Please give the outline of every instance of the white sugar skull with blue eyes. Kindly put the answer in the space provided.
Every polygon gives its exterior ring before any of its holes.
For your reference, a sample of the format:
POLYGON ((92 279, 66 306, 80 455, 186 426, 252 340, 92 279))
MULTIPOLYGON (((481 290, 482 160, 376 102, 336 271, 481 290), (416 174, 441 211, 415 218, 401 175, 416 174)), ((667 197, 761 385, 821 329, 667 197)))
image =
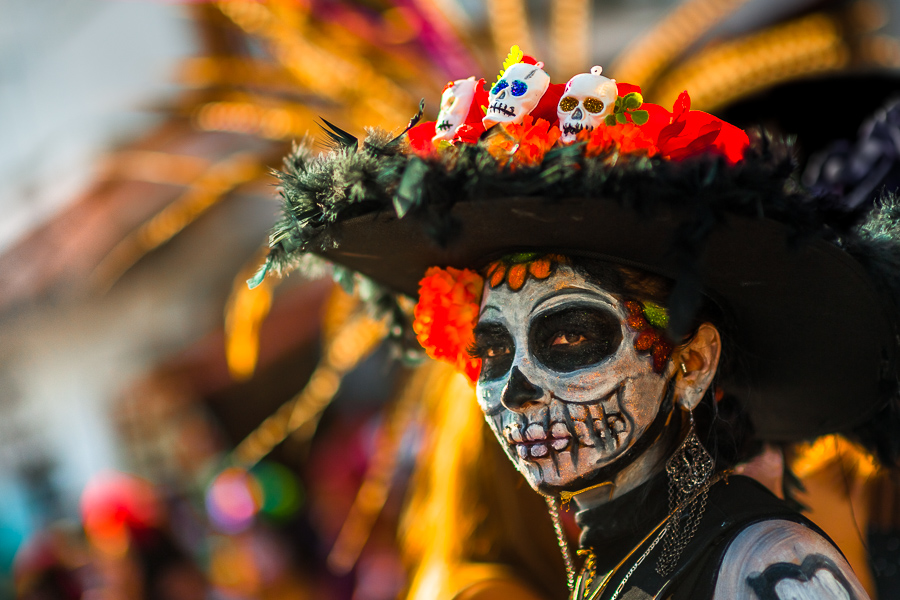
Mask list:
POLYGON ((488 128, 498 123, 521 123, 525 115, 529 114, 535 108, 550 85, 550 76, 542 69, 543 63, 539 62, 535 64, 517 63, 507 68, 500 79, 490 90, 487 110, 483 120, 484 126, 488 128))

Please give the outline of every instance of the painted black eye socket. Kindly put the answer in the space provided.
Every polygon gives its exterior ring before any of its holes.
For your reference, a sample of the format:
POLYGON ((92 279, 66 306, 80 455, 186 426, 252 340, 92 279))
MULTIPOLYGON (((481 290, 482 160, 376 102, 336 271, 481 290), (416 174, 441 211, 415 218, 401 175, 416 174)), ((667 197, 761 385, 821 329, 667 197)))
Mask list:
POLYGON ((556 311, 545 313, 535 318, 531 325, 529 336, 530 347, 535 358, 549 369, 560 372, 569 372, 598 363, 615 353, 622 341, 622 332, 619 318, 609 311, 594 307, 576 306, 556 311))
POLYGON ((502 325, 494 323, 477 324, 474 333, 474 341, 468 352, 474 358, 480 358, 482 362, 482 367, 479 379, 485 381, 496 379, 506 374, 511 368, 515 352, 515 345, 509 332, 502 325))

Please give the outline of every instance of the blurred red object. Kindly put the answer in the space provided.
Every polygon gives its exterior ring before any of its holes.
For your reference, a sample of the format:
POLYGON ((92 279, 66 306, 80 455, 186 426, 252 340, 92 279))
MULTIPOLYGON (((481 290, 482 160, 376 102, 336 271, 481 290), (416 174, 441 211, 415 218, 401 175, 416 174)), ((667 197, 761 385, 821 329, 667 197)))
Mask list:
POLYGON ((95 476, 84 489, 81 500, 81 510, 85 531, 93 541, 123 538, 126 533, 139 536, 141 532, 152 529, 160 525, 162 512, 159 500, 151 483, 134 476, 114 471, 106 471, 95 476))

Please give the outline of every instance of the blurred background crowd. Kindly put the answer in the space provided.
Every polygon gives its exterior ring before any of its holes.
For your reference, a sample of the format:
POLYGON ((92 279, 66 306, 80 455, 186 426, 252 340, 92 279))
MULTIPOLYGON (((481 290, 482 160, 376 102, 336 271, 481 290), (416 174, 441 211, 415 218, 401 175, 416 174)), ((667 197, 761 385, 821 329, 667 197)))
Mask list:
MULTIPOLYGON (((881 0, 235 0, 196 2, 88 0, 0 0, 0 598, 120 600, 439 598, 503 565, 519 565, 536 589, 564 590, 562 566, 546 513, 490 443, 468 386, 440 366, 401 364, 383 344, 384 330, 332 281, 290 277, 249 291, 244 283, 261 261, 279 203, 271 174, 297 138, 320 135, 322 117, 357 135, 370 125, 401 131, 425 97, 427 118, 434 119, 445 82, 473 75, 492 79, 512 43, 543 61, 557 83, 600 63, 611 77, 641 85, 647 100, 669 106, 686 87, 694 105, 742 126, 762 124, 799 137, 799 159, 812 183, 857 189, 869 170, 853 181, 829 179, 821 151, 845 157, 871 114, 881 120, 861 132, 900 153, 900 111, 882 108, 900 88, 900 2, 881 0), (536 514, 534 531, 516 531, 521 516, 504 514, 492 482, 507 478, 519 511, 536 514)), ((885 599, 900 577, 900 503, 896 482, 845 441, 829 437, 788 451, 815 519, 844 548, 869 590, 885 599)))

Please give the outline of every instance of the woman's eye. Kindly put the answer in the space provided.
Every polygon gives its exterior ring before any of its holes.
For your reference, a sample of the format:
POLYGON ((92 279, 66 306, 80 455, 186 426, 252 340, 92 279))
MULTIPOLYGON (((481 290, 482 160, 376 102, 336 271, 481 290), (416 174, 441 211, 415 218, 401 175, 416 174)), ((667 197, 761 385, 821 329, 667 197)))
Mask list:
POLYGON ((515 345, 508 331, 501 325, 494 323, 482 323, 476 326, 474 333, 474 342, 469 351, 469 355, 473 358, 480 358, 482 362, 482 369, 480 379, 484 381, 497 379, 508 372, 511 367, 514 356, 515 345))
POLYGON ((573 345, 585 342, 587 339, 584 335, 568 332, 560 333, 553 338, 550 344, 551 346, 568 345, 573 345))
POLYGON ((529 347, 538 361, 550 369, 560 372, 570 372, 591 365, 597 364, 615 353, 622 341, 622 327, 617 315, 604 308, 575 304, 536 316, 530 325, 529 338, 529 347))

